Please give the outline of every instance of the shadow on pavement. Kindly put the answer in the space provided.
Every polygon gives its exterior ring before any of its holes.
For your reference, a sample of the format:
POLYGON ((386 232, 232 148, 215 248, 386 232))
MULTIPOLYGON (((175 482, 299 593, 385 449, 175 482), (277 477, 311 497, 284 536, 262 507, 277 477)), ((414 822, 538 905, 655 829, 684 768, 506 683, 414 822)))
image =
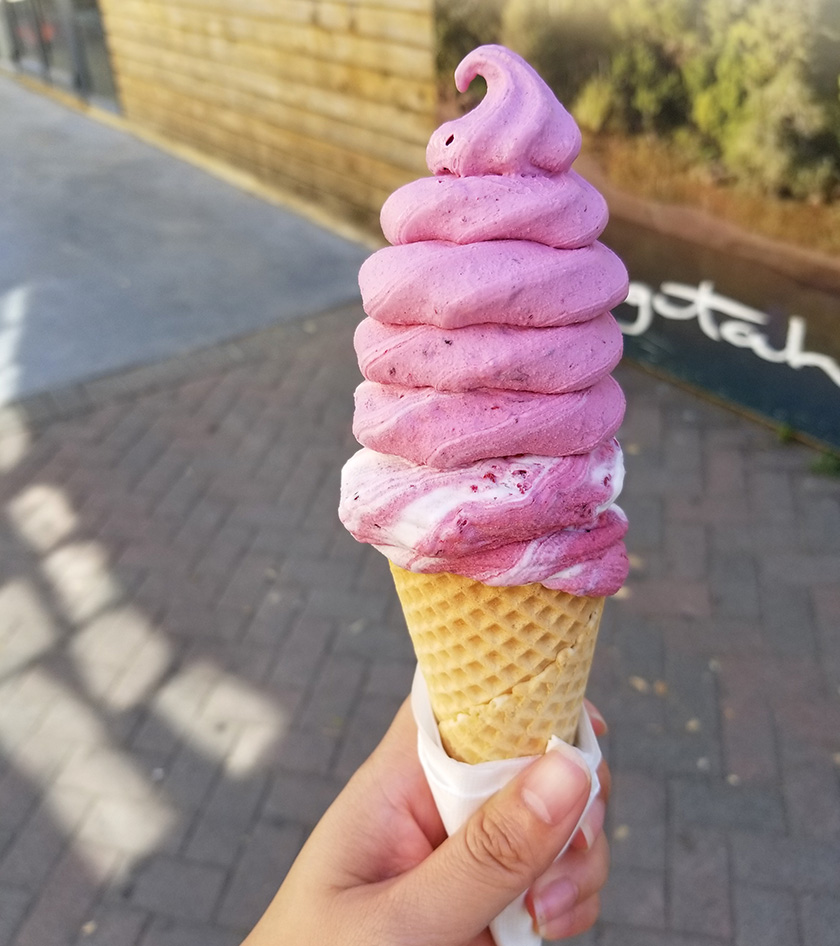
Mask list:
POLYGON ((408 637, 399 633, 384 560, 353 542, 336 521, 338 467, 351 450, 349 423, 355 375, 350 335, 358 314, 355 309, 262 336, 262 356, 202 377, 185 379, 57 421, 33 425, 24 407, 7 408, 4 425, 0 675, 2 771, 0 778, 0 943, 237 943, 268 902, 309 828, 376 741, 407 690, 412 668, 408 637))

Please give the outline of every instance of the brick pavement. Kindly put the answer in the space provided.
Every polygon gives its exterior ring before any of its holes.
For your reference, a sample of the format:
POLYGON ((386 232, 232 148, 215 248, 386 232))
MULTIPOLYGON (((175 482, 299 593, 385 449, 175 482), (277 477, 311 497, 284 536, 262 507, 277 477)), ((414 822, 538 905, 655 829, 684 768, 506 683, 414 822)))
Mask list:
MULTIPOLYGON (((348 426, 356 376, 350 337, 359 312, 353 308, 288 325, 192 356, 13 405, 0 416, 0 702, 0 946, 230 946, 237 943, 271 896, 311 826, 379 736, 409 687, 413 660, 383 558, 349 539, 336 520, 339 466, 354 448, 348 426)), ((625 592, 608 606, 590 692, 612 724, 605 745, 616 779, 609 821, 614 863, 599 926, 577 942, 594 946, 838 946, 840 904, 840 482, 809 473, 813 452, 626 366, 619 371, 630 405, 622 435, 629 472, 623 504, 631 517, 632 576, 625 592)))

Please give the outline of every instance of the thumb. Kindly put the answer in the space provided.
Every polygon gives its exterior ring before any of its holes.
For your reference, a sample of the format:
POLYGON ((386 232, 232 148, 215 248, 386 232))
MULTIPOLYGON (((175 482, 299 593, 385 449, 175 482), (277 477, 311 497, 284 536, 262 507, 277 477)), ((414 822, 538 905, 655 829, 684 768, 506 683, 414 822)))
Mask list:
POLYGON ((479 934, 503 909, 527 889, 549 867, 573 833, 588 799, 591 781, 589 770, 579 750, 563 743, 540 758, 481 807, 467 822, 429 857, 401 879, 407 886, 401 891, 410 910, 422 910, 427 941, 445 944, 467 942, 479 934))

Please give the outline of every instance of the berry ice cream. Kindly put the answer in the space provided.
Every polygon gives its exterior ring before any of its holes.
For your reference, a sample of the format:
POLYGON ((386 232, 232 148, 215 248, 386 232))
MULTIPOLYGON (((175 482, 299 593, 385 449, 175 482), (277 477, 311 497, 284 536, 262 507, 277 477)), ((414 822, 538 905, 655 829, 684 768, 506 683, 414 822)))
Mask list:
POLYGON ((496 586, 538 583, 575 595, 596 597, 615 593, 626 579, 625 516, 614 503, 624 478, 621 452, 614 435, 624 416, 624 395, 610 374, 621 356, 621 333, 609 310, 625 298, 629 282, 622 262, 597 239, 607 222, 606 204, 596 190, 570 168, 580 148, 580 134, 573 119, 527 63, 503 47, 487 46, 468 55, 456 71, 456 85, 463 92, 477 74, 487 79, 487 96, 472 112, 437 129, 428 146, 427 161, 433 176, 410 183, 393 194, 382 208, 382 230, 392 245, 369 257, 359 275, 366 317, 354 340, 364 380, 357 390, 353 433, 364 447, 344 468, 339 517, 358 540, 377 546, 395 565, 417 573, 451 573, 496 586))

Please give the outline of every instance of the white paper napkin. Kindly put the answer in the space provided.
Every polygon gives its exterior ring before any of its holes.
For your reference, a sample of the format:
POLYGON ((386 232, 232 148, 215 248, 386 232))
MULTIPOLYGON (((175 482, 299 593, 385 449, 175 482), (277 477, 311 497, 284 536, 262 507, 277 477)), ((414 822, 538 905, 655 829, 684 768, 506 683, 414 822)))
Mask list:
MULTIPOLYGON (((448 834, 454 833, 485 801, 537 758, 533 756, 471 765, 451 759, 443 749, 424 678, 418 668, 415 674, 411 696, 413 713, 418 726, 418 754, 442 820, 448 834)), ((524 893, 505 909, 489 926, 497 946, 540 946, 541 938, 533 931, 531 918, 524 906, 524 893)), ((573 835, 579 827, 600 789, 597 771, 602 755, 587 713, 582 712, 575 744, 582 753, 590 769, 592 780, 589 799, 573 835)), ((556 742, 553 736, 548 749, 556 742)), ((568 843, 559 856, 565 853, 568 843)))

